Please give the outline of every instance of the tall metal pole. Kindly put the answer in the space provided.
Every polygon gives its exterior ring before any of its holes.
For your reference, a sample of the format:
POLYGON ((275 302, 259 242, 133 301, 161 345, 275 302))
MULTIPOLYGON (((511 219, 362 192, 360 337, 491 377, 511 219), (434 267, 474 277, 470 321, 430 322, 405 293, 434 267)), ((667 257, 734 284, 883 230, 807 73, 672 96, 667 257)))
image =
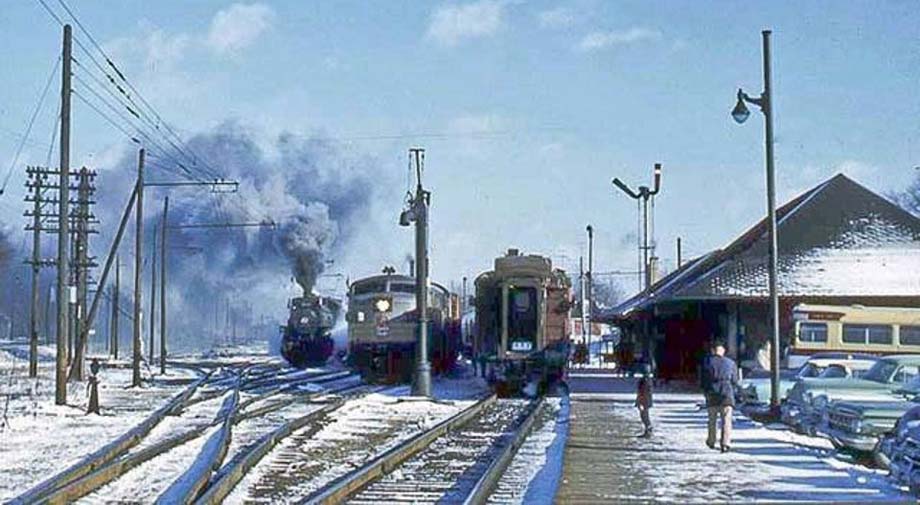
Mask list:
POLYGON ((682 264, 682 244, 681 237, 677 237, 677 269, 681 268, 682 264))
POLYGON ((69 181, 70 159, 71 95, 72 32, 70 24, 65 24, 63 33, 60 142, 58 226, 57 283, 57 325, 55 399, 56 405, 65 405, 67 400, 66 383, 67 350, 69 314, 69 289, 68 284, 69 264, 68 260, 69 240, 69 181))
POLYGON ((41 219, 42 181, 45 175, 37 169, 34 173, 34 195, 33 236, 31 293, 30 334, 29 367, 29 377, 37 377, 37 357, 39 313, 40 309, 40 292, 41 250, 41 241, 40 237, 41 219))
POLYGON ((416 304, 418 316, 418 341, 416 357, 416 372, 412 390, 414 396, 431 397, 431 371, 428 359, 428 274, 429 270, 428 251, 428 209, 430 193, 424 190, 422 183, 422 168, 424 161, 424 149, 410 149, 410 155, 414 158, 418 182, 413 204, 415 216, 416 246, 416 304))
POLYGON ((155 222, 152 235, 153 239, 153 250, 151 262, 151 276, 150 299, 150 310, 149 314, 150 326, 148 360, 149 365, 153 366, 155 355, 155 331, 156 315, 157 281, 157 225, 155 222))
POLYGON ((167 351, 166 339, 167 331, 166 283, 167 279, 167 240, 169 199, 166 195, 164 202, 160 243, 161 250, 160 255, 161 266, 160 269, 160 337, 160 374, 165 374, 167 351))
POLYGON ((771 406, 774 410, 779 408, 779 396, 780 378, 779 374, 780 352, 779 304, 777 284, 777 264, 778 260, 777 225, 775 206, 774 148, 773 133, 772 97, 771 82, 770 30, 764 30, 762 34, 763 42, 763 57, 764 87, 762 108, 765 119, 765 140, 769 235, 770 246, 768 271, 770 304, 772 327, 771 386, 771 406))
POLYGON ((591 358, 591 344, 592 334, 591 327, 592 323, 593 297, 593 281, 592 277, 593 267, 593 226, 587 225, 586 229, 588 236, 588 259, 586 277, 586 283, 587 307, 583 309, 584 313, 585 324, 587 324, 586 332, 587 338, 586 343, 588 350, 589 365, 591 358))
POLYGON ((586 280, 584 264, 584 256, 579 256, 579 270, 580 290, 581 308, 580 312, 582 332, 581 333, 583 343, 587 344, 587 312, 586 308, 587 304, 587 295, 586 280))
POLYGON ((133 330, 132 385, 138 388, 141 384, 140 364, 141 356, 142 320, 141 316, 142 306, 142 269, 143 247, 143 188, 144 180, 143 173, 145 157, 145 150, 140 148, 139 152, 136 188, 136 203, 135 252, 134 283, 134 311, 133 330))
POLYGON ((112 303, 111 326, 112 324, 111 336, 112 344, 111 342, 113 358, 117 360, 118 358, 119 340, 119 309, 120 287, 120 258, 116 257, 116 265, 114 290, 112 303))

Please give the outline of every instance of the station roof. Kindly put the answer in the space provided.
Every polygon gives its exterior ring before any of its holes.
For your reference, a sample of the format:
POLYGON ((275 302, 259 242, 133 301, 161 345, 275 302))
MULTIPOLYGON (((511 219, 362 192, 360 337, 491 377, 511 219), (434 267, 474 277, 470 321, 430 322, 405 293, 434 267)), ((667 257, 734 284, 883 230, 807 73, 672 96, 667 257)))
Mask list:
MULTIPOLYGON (((796 197, 777 209, 778 269, 778 288, 781 297, 920 297, 920 219, 842 174, 838 174, 796 197)), ((627 317, 633 312, 665 301, 764 299, 768 297, 768 225, 765 217, 725 247, 689 261, 641 293, 612 309, 598 313, 602 321, 627 317)))

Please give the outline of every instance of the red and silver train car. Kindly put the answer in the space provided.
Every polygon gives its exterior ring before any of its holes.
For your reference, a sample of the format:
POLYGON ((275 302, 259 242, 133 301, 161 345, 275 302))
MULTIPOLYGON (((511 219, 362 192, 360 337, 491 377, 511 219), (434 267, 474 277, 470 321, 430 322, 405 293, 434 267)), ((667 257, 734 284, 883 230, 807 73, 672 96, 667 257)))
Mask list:
POLYGON ((570 346, 570 312, 573 298, 571 281, 564 271, 553 268, 551 259, 537 255, 521 255, 517 249, 510 249, 506 255, 495 259, 493 270, 481 274, 476 280, 476 333, 474 339, 474 350, 477 361, 487 369, 486 375, 500 394, 507 395, 519 394, 530 383, 541 391, 563 380, 570 346))
MULTIPOLYGON (((349 284, 347 319, 348 329, 348 361, 366 380, 385 383, 408 382, 415 367, 415 354, 417 342, 417 315, 415 299, 416 282, 414 277, 396 274, 382 274, 361 279, 349 284)), ((432 282, 429 289, 428 326, 428 341, 429 359, 433 373, 442 373, 451 369, 455 364, 460 345, 460 322, 457 298, 441 285, 432 282)))

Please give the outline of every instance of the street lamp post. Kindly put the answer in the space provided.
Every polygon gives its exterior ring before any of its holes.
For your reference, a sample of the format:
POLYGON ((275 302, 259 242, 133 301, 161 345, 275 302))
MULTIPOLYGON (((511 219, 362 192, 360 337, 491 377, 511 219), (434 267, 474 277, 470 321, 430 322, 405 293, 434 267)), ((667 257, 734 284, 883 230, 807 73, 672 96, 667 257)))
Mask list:
POLYGON ((583 316, 584 332, 586 336, 585 341, 588 351, 588 355, 589 367, 591 362, 591 342, 592 334, 591 329, 593 313, 593 281, 592 277, 593 265, 593 227, 587 224, 586 229, 588 241, 588 258, 587 269, 585 277, 586 287, 585 293, 587 303, 582 308, 584 314, 583 316))
POLYGON ((740 124, 746 121, 750 114, 745 102, 757 105, 765 116, 765 141, 768 223, 769 247, 768 279, 772 328, 771 377, 771 409, 775 410, 779 408, 779 365, 780 361, 779 314, 779 304, 777 284, 777 263, 778 253, 776 228, 774 158, 772 92, 771 83, 770 30, 764 30, 762 34, 763 50, 763 69, 764 89, 760 97, 751 97, 739 88, 736 105, 730 115, 740 124))
POLYGON ((401 213, 399 222, 401 226, 409 226, 411 222, 415 223, 416 256, 415 260, 416 280, 416 303, 418 322, 418 339, 416 353, 416 367, 415 378, 412 385, 412 396, 431 397, 431 369, 428 360, 427 343, 428 329, 428 315, 427 311, 428 299, 428 208, 430 204, 430 192, 425 190, 422 185, 422 169, 424 161, 424 149, 418 148, 409 149, 410 163, 414 162, 416 168, 417 180, 416 192, 408 202, 408 208, 401 213))

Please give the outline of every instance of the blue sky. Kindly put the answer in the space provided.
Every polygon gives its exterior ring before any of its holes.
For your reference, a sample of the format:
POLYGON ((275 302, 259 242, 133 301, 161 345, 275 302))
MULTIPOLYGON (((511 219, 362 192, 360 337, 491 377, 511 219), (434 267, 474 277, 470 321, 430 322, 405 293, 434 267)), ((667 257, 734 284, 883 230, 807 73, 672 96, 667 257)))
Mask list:
MULTIPOLYGON (((347 151, 369 155, 380 165, 381 181, 405 181, 406 149, 417 144, 428 148, 426 181, 433 192, 432 266, 435 277, 445 282, 488 269, 493 257, 508 247, 550 254, 575 266, 585 244, 584 226, 591 222, 597 231, 597 270, 635 269, 636 203, 613 191, 610 181, 615 175, 634 185, 650 183, 653 162, 664 163, 663 191, 657 203, 656 235, 664 265, 673 268, 675 237, 682 236, 688 256, 723 245, 764 214, 763 123, 758 112, 742 127, 729 117, 739 85, 754 95, 762 89, 760 30, 773 29, 777 178, 783 200, 841 171, 883 194, 906 187, 920 164, 920 6, 915 2, 733 2, 481 1, 473 2, 359 1, 267 2, 70 1, 77 14, 153 105, 183 133, 200 132, 234 118, 268 139, 283 131, 331 137, 347 151)), ((0 168, 6 173, 25 125, 59 52, 60 29, 36 1, 7 0, 0 4, 0 168)), ((353 276, 370 273, 385 262, 398 263, 409 249, 411 234, 395 226, 405 187, 381 188, 367 235, 388 244, 351 251, 339 266, 353 276)), ((128 146, 120 134, 80 104, 75 107, 73 159, 102 168, 128 146)), ((19 163, 43 163, 54 120, 52 94, 19 163)), ((21 190, 0 197, 0 218, 20 228, 21 190)), ((624 288, 634 290, 633 277, 626 277, 624 288)))

